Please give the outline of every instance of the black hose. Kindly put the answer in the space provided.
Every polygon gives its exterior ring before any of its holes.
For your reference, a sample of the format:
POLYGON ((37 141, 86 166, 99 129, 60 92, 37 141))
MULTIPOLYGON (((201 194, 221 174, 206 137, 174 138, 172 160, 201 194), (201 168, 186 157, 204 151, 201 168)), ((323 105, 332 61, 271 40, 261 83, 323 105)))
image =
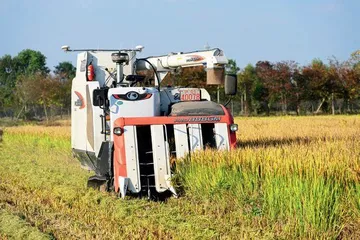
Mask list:
POLYGON ((160 93, 160 81, 158 73, 156 69, 150 61, 149 61, 145 58, 140 58, 142 59, 137 59, 136 62, 139 61, 144 61, 148 63, 150 65, 154 72, 156 76, 158 83, 158 90, 160 93))
POLYGON ((231 96, 224 105, 225 107, 231 102, 232 98, 231 96))

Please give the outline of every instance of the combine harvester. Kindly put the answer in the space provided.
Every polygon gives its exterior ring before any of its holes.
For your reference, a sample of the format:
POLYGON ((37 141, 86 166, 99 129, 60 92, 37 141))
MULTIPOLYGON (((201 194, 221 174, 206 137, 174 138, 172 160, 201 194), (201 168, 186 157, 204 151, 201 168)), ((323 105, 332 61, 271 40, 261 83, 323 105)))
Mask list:
POLYGON ((143 47, 138 45, 135 49, 108 50, 86 49, 72 50, 68 45, 61 48, 66 52, 78 51, 76 77, 72 80, 71 139, 73 152, 84 168, 95 171, 95 176, 89 178, 88 186, 99 188, 105 186, 107 190, 115 190, 123 198, 128 192, 133 195, 144 196, 155 198, 170 194, 177 195, 171 184, 172 168, 172 159, 184 157, 194 151, 209 147, 221 150, 229 150, 235 148, 237 125, 233 123, 233 118, 225 107, 211 101, 209 93, 203 88, 191 88, 172 86, 160 87, 161 82, 169 72, 177 71, 182 68, 200 66, 206 70, 207 76, 207 85, 220 85, 225 83, 225 94, 230 95, 236 95, 237 83, 236 75, 225 75, 225 66, 228 62, 222 50, 216 49, 183 53, 172 53, 168 55, 143 58, 136 58, 136 54, 142 51, 143 47), (154 75, 153 84, 138 72, 151 71, 154 75))

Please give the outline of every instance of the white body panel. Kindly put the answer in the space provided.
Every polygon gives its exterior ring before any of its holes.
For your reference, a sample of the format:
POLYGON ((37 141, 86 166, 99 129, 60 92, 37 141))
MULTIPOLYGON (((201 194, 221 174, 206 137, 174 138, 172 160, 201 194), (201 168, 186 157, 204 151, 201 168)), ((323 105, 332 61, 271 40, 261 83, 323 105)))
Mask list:
POLYGON ((83 127, 87 125, 86 116, 86 104, 85 100, 86 96, 86 75, 85 71, 80 71, 83 70, 82 63, 86 66, 87 56, 87 52, 83 52, 78 54, 77 68, 76 72, 76 76, 73 80, 72 85, 71 95, 72 107, 71 112, 72 110, 71 123, 71 138, 72 148, 81 150, 86 151, 87 141, 86 127, 83 127))
POLYGON ((203 149, 203 145, 201 128, 201 124, 188 124, 189 137, 190 141, 190 150, 192 151, 197 150, 201 150, 203 149))
POLYGON ((87 140, 86 127, 87 123, 85 101, 86 85, 72 84, 71 100, 73 102, 77 102, 78 106, 74 105, 72 106, 71 127, 71 138, 72 148, 81 150, 86 151, 87 145, 87 140))
POLYGON ((177 124, 179 125, 174 125, 174 133, 175 141, 176 157, 179 158, 185 157, 188 154, 189 150, 187 132, 187 128, 186 124, 177 124))
MULTIPOLYGON (((106 86, 105 82, 109 75, 107 71, 105 71, 106 67, 110 72, 112 72, 116 70, 116 64, 112 62, 111 57, 110 58, 111 53, 107 52, 90 52, 89 55, 88 63, 92 63, 94 67, 95 77, 95 81, 97 81, 98 82, 100 86, 106 86)), ((113 81, 109 80, 107 85, 109 86, 112 82, 113 81)))
MULTIPOLYGON (((148 57, 147 60, 152 63, 159 72, 166 71, 172 68, 183 67, 197 66, 201 66, 205 65, 208 68, 214 68, 220 65, 222 66, 228 63, 228 61, 223 52, 219 49, 211 49, 211 50, 188 52, 186 53, 179 52, 181 53, 173 53, 168 55, 148 57)), ((149 63, 142 61, 136 65, 137 70, 152 69, 149 63)))
POLYGON ((137 193, 141 191, 140 176, 140 171, 138 157, 138 149, 137 140, 136 127, 132 126, 125 126, 124 128, 125 146, 125 153, 127 164, 127 177, 129 178, 128 187, 129 190, 134 193, 137 193))
MULTIPOLYGON (((109 89, 108 96, 109 101, 110 99, 110 129, 113 130, 114 121, 121 117, 152 117, 160 115, 160 98, 158 90, 155 88, 130 87, 129 87, 124 88, 115 88, 109 89), (141 100, 133 101, 121 99, 116 99, 113 95, 125 95, 130 92, 135 92, 139 94, 152 94, 151 98, 141 100)), ((113 137, 111 133, 111 141, 113 137)))
POLYGON ((229 140, 228 133, 228 127, 226 123, 216 123, 215 126, 215 137, 216 141, 217 149, 222 150, 230 150, 229 140))
POLYGON ((155 185, 157 192, 163 192, 168 189, 167 178, 171 175, 170 168, 170 161, 169 163, 170 155, 169 150, 168 143, 166 139, 164 139, 164 125, 151 125, 151 134, 153 154, 154 169, 155 179, 155 185))
MULTIPOLYGON (((87 64, 91 63, 94 67, 95 77, 95 81, 99 82, 100 87, 101 86, 110 86, 115 79, 111 78, 109 72, 115 74, 116 70, 116 64, 112 61, 111 56, 112 52, 103 52, 99 51, 97 52, 88 52, 88 57, 87 64)), ((129 75, 133 74, 133 68, 134 62, 130 61, 128 65, 123 66, 122 70, 123 70, 122 74, 125 75, 129 75)), ((129 52, 129 57, 135 60, 133 57, 135 53, 133 52, 129 52)))
POLYGON ((99 87, 99 83, 95 81, 91 82, 88 82, 86 92, 87 98, 86 96, 87 102, 87 122, 86 126, 87 138, 88 139, 87 144, 87 151, 91 151, 95 152, 96 156, 97 156, 100 150, 102 142, 105 140, 104 135, 100 134, 102 130, 101 119, 100 115, 103 114, 103 110, 96 106, 93 106, 93 90, 99 87))
POLYGON ((93 90, 100 86, 98 81, 86 81, 86 65, 90 59, 94 59, 86 52, 79 54, 78 55, 76 78, 73 79, 72 88, 72 122, 71 127, 72 135, 72 148, 84 151, 94 152, 97 157, 101 146, 101 142, 105 139, 101 133, 101 120, 100 115, 102 114, 102 110, 98 107, 92 105, 93 90))

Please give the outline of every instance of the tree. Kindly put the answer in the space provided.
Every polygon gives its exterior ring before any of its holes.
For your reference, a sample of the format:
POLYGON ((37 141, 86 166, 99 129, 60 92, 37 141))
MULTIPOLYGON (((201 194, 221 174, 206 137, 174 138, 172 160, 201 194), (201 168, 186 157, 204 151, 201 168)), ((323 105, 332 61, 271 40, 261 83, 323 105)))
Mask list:
MULTIPOLYGON (((256 72, 261 80, 261 87, 267 90, 262 92, 267 93, 267 99, 263 99, 267 101, 269 105, 275 102, 280 101, 283 113, 287 113, 288 107, 289 102, 294 101, 295 90, 296 84, 293 77, 297 71, 298 67, 297 63, 293 61, 284 61, 275 63, 271 63, 267 61, 259 61, 256 65, 256 72)), ((262 96, 265 97, 265 95, 262 96)))
POLYGON ((340 62, 334 57, 331 61, 334 66, 337 67, 339 77, 342 90, 342 98, 344 99, 346 111, 351 112, 350 105, 350 101, 354 100, 360 97, 360 51, 356 51, 351 55, 350 59, 344 62, 340 62))
POLYGON ((238 75, 238 79, 241 92, 243 92, 244 100, 244 114, 247 115, 252 112, 252 101, 251 92, 253 92, 254 85, 256 81, 257 77, 255 68, 252 64, 248 64, 243 71, 241 71, 238 75))
POLYGON ((265 109, 265 110, 268 116, 270 113, 270 108, 271 102, 275 101, 270 94, 269 88, 267 87, 266 82, 271 82, 274 77, 274 73, 273 64, 268 61, 258 61, 255 68, 258 79, 259 80, 255 83, 255 87, 253 95, 255 100, 257 100, 260 104, 259 110, 265 109))
POLYGON ((76 73, 76 69, 71 62, 65 61, 64 62, 60 62, 58 65, 54 66, 55 70, 54 69, 54 74, 58 76, 60 78, 66 80, 70 80, 74 78, 76 73))
POLYGON ((61 84, 59 80, 53 77, 49 76, 46 77, 40 78, 39 77, 38 86, 38 94, 37 103, 41 106, 43 107, 46 120, 47 121, 48 121, 50 117, 48 113, 47 108, 54 106, 61 106, 62 103, 60 93, 61 95, 61 91, 59 91, 61 88, 61 84))
POLYGON ((356 50, 358 51, 353 52, 350 57, 350 59, 346 62, 351 62, 349 63, 357 67, 360 67, 359 62, 360 64, 360 50, 356 50))
POLYGON ((300 115, 301 110, 300 108, 302 101, 309 99, 311 99, 310 97, 311 93, 309 87, 309 83, 308 78, 304 77, 303 73, 302 75, 302 70, 303 69, 299 68, 294 70, 292 77, 292 81, 293 86, 292 90, 291 95, 296 106, 296 111, 297 115, 300 115))
POLYGON ((350 109, 350 101, 353 100, 358 99, 360 96, 360 74, 353 68, 343 67, 341 70, 341 75, 343 79, 342 84, 343 82, 344 92, 344 99, 346 104, 346 108, 348 112, 353 111, 351 110, 350 109))
MULTIPOLYGON (((36 74, 40 74, 45 77, 49 72, 49 70, 46 66, 46 58, 41 52, 32 50, 31 49, 27 49, 20 52, 17 56, 13 57, 6 55, 0 58, 0 107, 2 107, 3 113, 7 114, 8 108, 12 111, 17 108, 19 103, 21 108, 20 114, 25 109, 27 105, 21 104, 20 103, 19 95, 14 94, 18 89, 18 85, 20 86, 24 84, 16 81, 23 81, 26 76, 30 76, 36 74)), ((29 88, 34 88, 34 85, 28 85, 29 88)), ((33 79, 31 76, 29 79, 33 79)))
POLYGON ((297 71, 298 65, 295 61, 282 61, 278 62, 274 65, 275 75, 273 81, 269 86, 270 91, 275 95, 279 95, 283 113, 287 113, 289 103, 294 100, 296 83, 293 78, 294 73, 297 71))
POLYGON ((331 108, 332 114, 335 114, 335 100, 336 96, 341 94, 343 89, 341 85, 338 66, 334 62, 330 61, 329 66, 325 65, 322 61, 318 59, 314 59, 312 63, 308 66, 303 69, 303 75, 309 78, 310 82, 310 89, 314 98, 319 97, 321 100, 321 102, 317 109, 315 113, 319 111, 324 103, 324 102, 331 103, 331 108))
POLYGON ((237 65, 236 60, 230 59, 229 58, 228 65, 227 63, 225 67, 226 73, 231 74, 237 74, 240 70, 239 66, 238 68, 237 65))
POLYGON ((17 116, 18 118, 22 115, 26 118, 33 115, 30 113, 30 109, 37 105, 43 109, 46 121, 50 120, 49 119, 48 108, 54 106, 58 106, 61 104, 59 102, 61 91, 59 91, 61 84, 56 78, 49 75, 44 77, 41 73, 36 73, 38 74, 26 75, 24 74, 19 76, 17 80, 16 91, 16 96, 18 101, 22 106, 20 111, 17 116))
POLYGON ((314 59, 310 65, 306 66, 303 67, 302 72, 303 77, 309 82, 309 87, 310 91, 309 98, 313 100, 321 100, 321 101, 316 110, 315 113, 319 112, 323 104, 326 100, 328 96, 328 93, 325 87, 324 87, 327 80, 326 81, 327 68, 325 64, 319 59, 314 59))
POLYGON ((21 115, 22 116, 26 119, 29 114, 30 110, 30 106, 32 106, 36 104, 38 97, 38 91, 39 93, 38 86, 39 88, 38 79, 43 76, 35 75, 28 75, 22 74, 17 77, 16 84, 15 95, 15 99, 16 103, 20 106, 20 111, 16 114, 18 119, 21 115))
POLYGON ((14 57, 16 69, 17 74, 31 74, 40 73, 45 75, 49 73, 50 71, 48 67, 46 67, 46 58, 41 52, 29 49, 26 49, 22 51, 15 57, 14 57))
MULTIPOLYGON (((13 92, 15 88, 16 83, 16 79, 15 64, 13 59, 10 55, 6 55, 0 58, 0 106, 4 110, 11 107, 14 100, 14 97, 13 92)), ((6 111, 3 112, 6 114, 6 111)))
MULTIPOLYGON (((65 61, 60 63, 53 68, 55 68, 54 72, 56 81, 59 81, 58 97, 57 102, 61 109, 60 108, 61 118, 63 113, 63 108, 68 109, 68 111, 71 107, 71 87, 72 79, 75 77, 76 73, 76 69, 72 64, 71 62, 67 62, 65 61)), ((69 110, 68 113, 69 115, 69 110)))

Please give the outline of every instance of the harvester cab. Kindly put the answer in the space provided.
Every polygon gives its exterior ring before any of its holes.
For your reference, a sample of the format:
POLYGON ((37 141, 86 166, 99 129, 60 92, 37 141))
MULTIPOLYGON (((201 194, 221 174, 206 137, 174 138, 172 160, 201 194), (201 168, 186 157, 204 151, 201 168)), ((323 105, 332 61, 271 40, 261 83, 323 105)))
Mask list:
POLYGON ((71 111, 71 140, 73 152, 84 168, 95 171, 95 175, 88 180, 88 186, 104 186, 108 189, 114 189, 122 198, 128 193, 135 195, 152 197, 170 193, 176 195, 176 192, 171 183, 173 160, 190 155, 194 151, 208 147, 221 150, 229 150, 235 147, 237 125, 233 123, 233 118, 227 108, 217 103, 211 101, 209 93, 203 88, 191 88, 172 86, 161 87, 160 85, 169 72, 182 68, 199 66, 205 69, 207 76, 207 85, 220 85, 225 83, 225 92, 233 96, 236 92, 236 76, 232 75, 225 76, 225 66, 228 62, 222 50, 216 49, 183 53, 172 53, 168 55, 143 58, 136 58, 137 53, 143 50, 143 46, 138 46, 134 49, 106 49, 102 50, 94 49, 73 50, 68 46, 63 46, 63 51, 78 51, 76 77, 72 80, 71 111))

